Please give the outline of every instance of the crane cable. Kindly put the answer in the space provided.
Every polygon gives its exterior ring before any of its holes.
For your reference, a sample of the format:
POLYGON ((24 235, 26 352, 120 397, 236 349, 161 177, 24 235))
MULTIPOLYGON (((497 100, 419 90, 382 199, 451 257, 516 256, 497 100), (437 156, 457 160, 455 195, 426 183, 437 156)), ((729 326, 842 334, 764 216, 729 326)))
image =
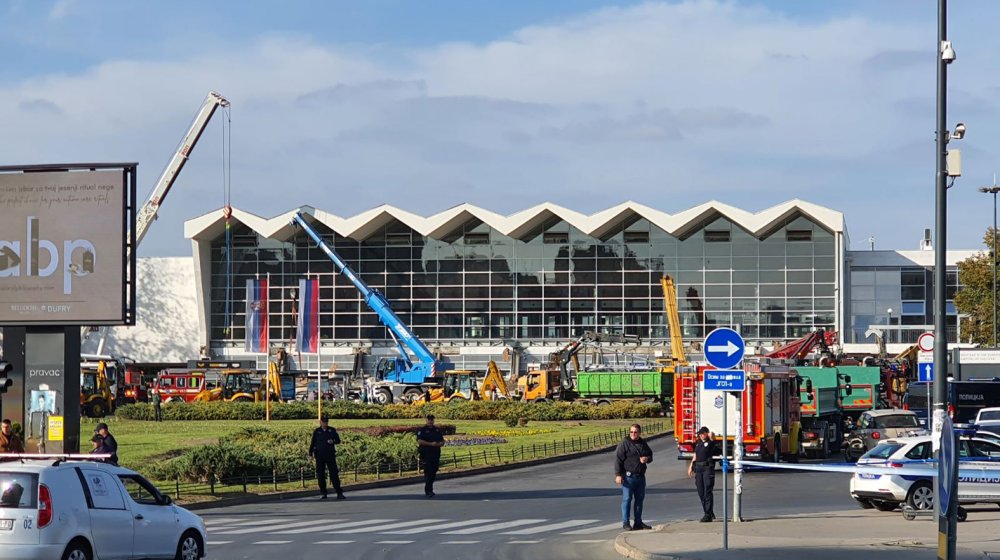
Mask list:
POLYGON ((232 243, 231 220, 232 215, 231 198, 231 121, 230 106, 223 106, 225 117, 223 121, 222 145, 223 197, 224 201, 225 237, 226 273, 224 319, 224 334, 229 335, 232 331, 231 319, 232 313, 232 243))

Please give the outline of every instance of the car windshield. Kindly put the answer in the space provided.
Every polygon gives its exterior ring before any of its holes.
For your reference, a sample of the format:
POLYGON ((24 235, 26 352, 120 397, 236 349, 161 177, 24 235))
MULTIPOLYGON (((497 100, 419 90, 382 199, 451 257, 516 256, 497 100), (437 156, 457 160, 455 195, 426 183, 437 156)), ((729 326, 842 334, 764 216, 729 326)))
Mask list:
POLYGON ((915 415, 890 415, 875 418, 875 426, 879 428, 920 428, 918 417, 915 415))
POLYGON ((884 442, 879 444, 874 448, 861 457, 862 459, 887 460, 897 451, 903 447, 903 444, 895 442, 884 442))
POLYGON ((980 411, 978 421, 1000 421, 1000 410, 991 410, 987 411, 980 411))
POLYGON ((32 509, 37 507, 37 475, 28 473, 10 472, 0 472, 0 509, 8 508, 17 509, 32 509))

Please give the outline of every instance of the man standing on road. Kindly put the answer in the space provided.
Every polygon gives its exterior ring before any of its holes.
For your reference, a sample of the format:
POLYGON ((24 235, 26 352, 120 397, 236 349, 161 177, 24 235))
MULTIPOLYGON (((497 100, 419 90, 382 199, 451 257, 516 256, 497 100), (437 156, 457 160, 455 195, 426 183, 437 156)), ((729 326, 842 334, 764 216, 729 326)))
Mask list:
POLYGON ((110 434, 107 424, 102 422, 96 426, 95 433, 101 436, 103 444, 107 451, 111 456, 108 462, 117 466, 119 463, 119 459, 117 453, 118 445, 116 440, 113 435, 110 434))
POLYGON ((12 432, 12 422, 8 419, 3 419, 0 423, 0 453, 24 453, 24 449, 23 444, 20 439, 12 432))
POLYGON ((424 472, 425 486, 425 497, 430 498, 435 496, 433 489, 435 478, 440 465, 441 448, 444 444, 444 438, 442 433, 435 425, 435 419, 434 415, 427 415, 426 420, 426 425, 419 430, 416 435, 421 466, 424 472))
POLYGON ((629 430, 629 435, 618 446, 616 451, 615 472, 615 482, 622 487, 622 510, 623 531, 652 529, 642 521, 642 515, 646 484, 645 475, 648 465, 652 460, 652 450, 641 436, 641 425, 633 424, 629 430), (633 525, 629 524, 630 512, 635 514, 633 525))
POLYGON ((700 500, 702 504, 704 514, 699 522, 709 522, 715 519, 714 510, 714 499, 715 465, 714 456, 718 452, 713 433, 706 427, 702 427, 698 433, 699 440, 696 444, 695 450, 688 471, 688 478, 694 477, 700 500))
POLYGON ((336 430, 328 425, 328 417, 324 415, 320 419, 320 426, 314 430, 309 450, 309 456, 315 458, 317 477, 322 499, 328 499, 326 477, 326 471, 329 470, 330 478, 338 500, 346 499, 341 486, 338 467, 336 461, 336 445, 342 443, 336 430))

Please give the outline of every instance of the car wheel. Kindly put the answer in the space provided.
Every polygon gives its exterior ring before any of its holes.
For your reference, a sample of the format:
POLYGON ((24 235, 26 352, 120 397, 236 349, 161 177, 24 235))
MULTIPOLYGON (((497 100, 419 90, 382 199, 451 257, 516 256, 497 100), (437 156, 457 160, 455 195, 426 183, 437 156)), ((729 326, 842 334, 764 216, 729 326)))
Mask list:
POLYGON ((862 509, 872 509, 874 506, 871 500, 862 498, 855 498, 856 502, 859 504, 862 509))
POLYGON ((781 460, 781 438, 779 434, 775 434, 773 441, 773 455, 772 459, 774 463, 779 463, 781 460))
POLYGON ((198 560, 203 556, 202 543, 199 535, 194 531, 189 530, 183 534, 178 544, 175 560, 198 560))
POLYGON ((906 502, 910 507, 916 510, 929 510, 934 508, 933 490, 930 483, 926 481, 919 481, 912 485, 907 495, 906 502))
POLYGON ((894 511, 898 506, 896 503, 877 500, 872 500, 872 506, 879 511, 886 512, 894 511))
POLYGON ((391 404, 393 400, 391 391, 387 388, 379 388, 374 394, 374 399, 377 403, 382 405, 391 404))
POLYGON ((103 399, 96 399, 87 404, 87 416, 93 418, 102 418, 106 415, 107 409, 107 405, 103 399))
POLYGON ((968 516, 968 511, 961 507, 958 507, 957 512, 957 521, 960 522, 964 522, 967 520, 968 516))
POLYGON ((423 391, 418 388, 411 388, 406 390, 403 394, 402 399, 404 403, 411 404, 416 402, 422 399, 424 394, 423 391))
POLYGON ((93 557, 91 549, 88 543, 82 540, 74 540, 69 543, 62 556, 62 560, 92 560, 93 557))

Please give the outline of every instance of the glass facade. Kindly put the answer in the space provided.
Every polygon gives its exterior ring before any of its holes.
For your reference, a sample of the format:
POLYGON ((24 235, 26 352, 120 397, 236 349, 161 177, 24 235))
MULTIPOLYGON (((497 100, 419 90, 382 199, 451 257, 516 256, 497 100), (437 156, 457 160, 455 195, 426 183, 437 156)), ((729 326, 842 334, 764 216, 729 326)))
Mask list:
MULTIPOLYGON (((399 221, 390 221, 361 241, 342 237, 317 221, 313 225, 370 286, 384 293, 400 317, 426 342, 469 344, 518 340, 543 343, 564 341, 590 330, 638 335, 646 343, 666 342, 667 333, 660 279, 664 272, 675 277, 684 338, 695 342, 716 326, 739 326, 745 338, 766 343, 797 338, 817 327, 836 329, 837 235, 799 213, 789 216, 758 237, 717 213, 673 236, 636 214, 604 227, 600 237, 588 236, 554 214, 513 238, 474 218, 441 238, 424 237, 399 221)), ((242 347, 244 341, 245 279, 269 277, 269 338, 273 346, 294 340, 293 293, 302 277, 320 277, 320 334, 322 342, 390 341, 391 337, 346 278, 334 272, 333 263, 301 232, 288 240, 267 239, 242 224, 235 224, 229 243, 222 236, 211 243, 210 337, 212 346, 242 347)))
MULTIPOLYGON (((884 327, 888 342, 913 344, 921 333, 926 331, 925 327, 934 323, 933 304, 934 279, 933 268, 914 266, 858 266, 850 269, 850 297, 851 337, 847 342, 862 343, 873 341, 864 336, 869 327, 884 327)), ((956 267, 949 267, 946 273, 946 298, 947 312, 946 323, 950 342, 957 342, 957 312, 953 302, 955 295, 961 286, 956 267)))

